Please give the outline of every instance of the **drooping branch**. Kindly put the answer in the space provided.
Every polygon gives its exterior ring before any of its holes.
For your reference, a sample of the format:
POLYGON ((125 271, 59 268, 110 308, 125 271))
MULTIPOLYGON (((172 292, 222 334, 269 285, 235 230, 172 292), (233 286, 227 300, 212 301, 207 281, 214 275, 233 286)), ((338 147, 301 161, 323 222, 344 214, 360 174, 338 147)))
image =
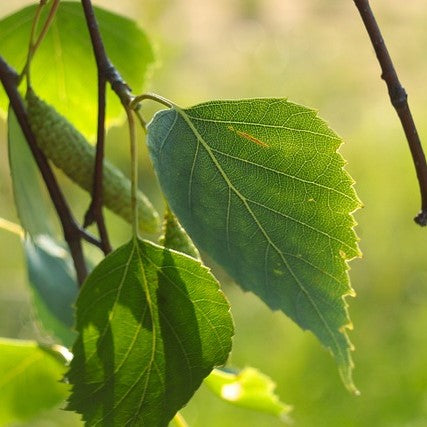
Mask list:
POLYGON ((360 14, 373 46, 382 71, 381 77, 386 83, 391 102, 399 117, 407 139, 413 160, 419 184, 421 196, 421 211, 414 219, 416 223, 422 226, 427 226, 427 165, 425 156, 415 123, 412 116, 407 100, 407 94, 400 82, 396 71, 378 25, 368 0, 353 0, 360 14))
POLYGON ((90 234, 79 226, 74 217, 58 184, 47 160, 42 151, 38 148, 35 137, 31 130, 28 120, 26 109, 22 99, 17 89, 19 78, 18 74, 8 65, 4 59, 0 56, 0 79, 8 97, 13 110, 42 176, 59 218, 62 228, 65 240, 69 247, 76 271, 78 282, 81 284, 85 279, 87 275, 87 267, 84 259, 81 239, 83 238, 92 244, 100 247, 100 242, 90 234))

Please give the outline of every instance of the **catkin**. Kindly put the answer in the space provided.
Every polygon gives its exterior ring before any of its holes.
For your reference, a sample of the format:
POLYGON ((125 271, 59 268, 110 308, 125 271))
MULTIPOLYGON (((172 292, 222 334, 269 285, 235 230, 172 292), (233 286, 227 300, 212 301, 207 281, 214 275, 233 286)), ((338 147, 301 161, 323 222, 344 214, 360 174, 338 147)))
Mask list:
MULTIPOLYGON (((27 102, 28 116, 31 128, 36 138, 38 146, 48 158, 72 180, 85 190, 91 193, 95 156, 95 148, 87 142, 85 138, 66 118, 61 115, 51 106, 40 99, 32 90, 28 90, 26 98, 27 102)), ((132 222, 131 198, 131 184, 129 179, 125 177, 123 173, 108 161, 104 159, 103 170, 103 202, 106 207, 130 223, 132 222)), ((148 199, 142 192, 138 191, 138 208, 139 230, 147 232, 155 232, 158 228, 159 218, 157 213, 148 199)))

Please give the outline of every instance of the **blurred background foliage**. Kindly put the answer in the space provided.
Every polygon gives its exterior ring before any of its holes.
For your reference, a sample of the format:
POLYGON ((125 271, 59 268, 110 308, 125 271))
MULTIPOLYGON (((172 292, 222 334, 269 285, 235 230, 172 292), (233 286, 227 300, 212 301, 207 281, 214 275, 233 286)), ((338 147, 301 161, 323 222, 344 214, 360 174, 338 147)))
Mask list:
MULTIPOLYGON (((148 88, 186 107, 209 99, 269 96, 280 96, 316 109, 345 140, 341 152, 348 161, 347 169, 356 181, 356 189, 365 206, 355 214, 364 257, 351 263, 351 279, 358 298, 348 298, 354 330, 350 335, 355 347, 355 381, 362 393, 360 397, 351 396, 340 382, 334 361, 310 334, 303 332, 281 314, 271 312, 253 296, 242 292, 216 269, 232 305, 236 328, 231 364, 237 367, 255 366, 277 381, 277 390, 283 401, 294 406, 292 417, 296 426, 334 426, 421 427, 427 425, 427 233, 411 220, 419 208, 418 190, 410 155, 395 113, 389 103, 374 54, 352 1, 332 0, 190 0, 178 2, 170 0, 123 1, 101 0, 94 3, 136 19, 148 33, 157 50, 158 64, 148 88)), ((423 1, 373 0, 372 4, 405 88, 422 138, 427 142, 427 54, 427 3, 423 1)), ((32 312, 21 244, 16 236, 0 229, 0 336, 50 340, 39 328, 32 312)), ((191 427, 279 426, 283 424, 274 418, 230 406, 220 401, 202 387, 183 412, 191 427)), ((16 222, 7 158, 5 121, 0 120, 0 216, 16 222)), ((128 143, 126 125, 109 129, 106 153, 127 171, 128 143)), ((140 185, 162 210, 162 200, 144 147, 141 154, 140 185)), ((57 409, 25 426, 78 426, 78 417, 57 409)), ((81 219, 89 198, 66 179, 61 179, 77 216, 81 219)), ((121 220, 107 215, 115 247, 130 237, 130 229, 121 220)), ((32 1, 11 0, 0 3, 0 16, 10 13, 32 1)), ((145 114, 148 119, 153 111, 147 108, 145 114)))

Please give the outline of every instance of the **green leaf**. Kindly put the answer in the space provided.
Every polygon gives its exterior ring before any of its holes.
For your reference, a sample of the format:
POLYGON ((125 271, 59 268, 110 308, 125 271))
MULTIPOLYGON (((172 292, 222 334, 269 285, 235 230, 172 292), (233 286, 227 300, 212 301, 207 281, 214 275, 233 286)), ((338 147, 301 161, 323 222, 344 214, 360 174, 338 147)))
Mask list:
POLYGON ((32 236, 43 234, 55 235, 54 218, 53 211, 44 184, 26 140, 18 123, 15 115, 11 108, 9 108, 7 125, 8 133, 8 146, 9 164, 11 173, 13 190, 16 208, 22 227, 32 236))
POLYGON ((352 364, 350 353, 351 345, 344 329, 351 326, 344 297, 353 293, 349 282, 347 261, 360 254, 353 228, 355 222, 351 214, 360 204, 352 187, 353 181, 343 169, 344 159, 337 153, 341 140, 314 111, 281 99, 252 99, 233 101, 212 101, 185 110, 178 107, 158 112, 148 127, 148 146, 161 186, 172 209, 196 245, 209 254, 245 289, 254 292, 273 309, 280 309, 303 328, 311 330, 335 356, 344 383, 350 390, 355 391, 351 376, 352 364))
POLYGON ((38 235, 35 239, 25 238, 24 247, 27 261, 29 280, 33 295, 34 304, 37 310, 38 318, 45 330, 54 334, 65 346, 71 346, 75 339, 76 335, 72 328, 74 324, 74 311, 73 306, 77 298, 78 288, 71 258, 68 251, 47 235, 38 235))
POLYGON ((186 254, 196 259, 200 260, 200 254, 188 235, 179 223, 176 217, 170 209, 169 206, 166 206, 162 228, 162 234, 158 242, 163 246, 186 254))
POLYGON ((73 348, 74 357, 67 377, 73 386, 68 408, 81 413, 88 424, 166 426, 176 413, 191 397, 202 381, 214 367, 224 363, 230 350, 233 327, 228 304, 220 290, 217 282, 208 269, 192 258, 174 251, 135 238, 108 256, 96 267, 83 286, 77 302, 77 329, 79 336, 73 348))
POLYGON ((42 411, 55 407, 64 400, 68 394, 68 386, 61 381, 64 373, 67 360, 67 351, 59 346, 47 347, 32 341, 20 341, 0 338, 0 425, 5 425, 13 422, 31 419, 42 411))
POLYGON ((38 318, 41 324, 46 331, 55 335, 65 345, 71 345, 74 340, 75 335, 71 328, 73 324, 73 305, 77 297, 78 289, 70 254, 60 243, 56 236, 55 218, 51 203, 48 199, 47 191, 41 181, 41 177, 24 136, 11 109, 9 109, 8 120, 8 146, 9 160, 15 203, 21 224, 28 235, 23 241, 28 270, 29 281, 38 318))
POLYGON ((263 374, 255 368, 247 367, 240 371, 236 372, 230 371, 223 369, 214 369, 204 382, 208 387, 212 391, 220 398, 234 405, 266 413, 277 416, 284 421, 288 420, 287 414, 292 410, 292 407, 281 402, 277 395, 274 392, 276 385, 269 377, 263 374))
MULTIPOLYGON (((96 131, 97 103, 97 75, 95 62, 81 4, 77 2, 61 1, 54 21, 45 39, 34 57, 31 68, 31 76, 32 84, 42 98, 46 100, 65 116, 83 133, 88 137, 93 136, 96 131)), ((145 34, 134 21, 99 8, 94 8, 107 54, 128 84, 137 94, 142 89, 149 70, 154 61, 153 50, 145 34)), ((21 70, 25 63, 32 22, 36 6, 29 6, 0 21, 0 43, 2 56, 17 70, 21 70)), ((107 126, 123 116, 123 109, 116 95, 108 90, 107 126)), ((0 108, 6 111, 7 101, 4 92, 0 90, 0 108)), ((46 17, 49 7, 45 7, 41 19, 46 17)))

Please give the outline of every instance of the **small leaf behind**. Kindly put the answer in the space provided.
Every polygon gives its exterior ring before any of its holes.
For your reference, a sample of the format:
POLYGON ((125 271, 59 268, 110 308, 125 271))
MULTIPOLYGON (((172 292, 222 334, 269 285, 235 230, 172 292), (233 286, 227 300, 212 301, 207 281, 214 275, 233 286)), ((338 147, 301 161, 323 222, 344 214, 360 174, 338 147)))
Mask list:
POLYGON ((347 261, 360 254, 354 229, 355 222, 351 213, 360 206, 349 175, 343 170, 344 160, 337 151, 342 141, 314 111, 281 99, 249 99, 233 101, 211 101, 185 110, 177 107, 157 113, 148 127, 148 146, 161 186, 172 209, 196 245, 209 254, 244 288, 255 293, 273 309, 280 309, 304 329, 310 329, 335 356, 343 381, 350 390, 355 391, 351 376, 352 363, 350 354, 351 344, 345 332, 350 323, 344 296, 354 294, 349 282, 347 261))
POLYGON ((78 292, 78 288, 70 254, 61 244, 57 235, 57 220, 54 213, 51 202, 48 198, 46 189, 21 129, 12 110, 9 108, 8 121, 8 150, 15 204, 21 224, 26 233, 23 245, 27 263, 29 282, 38 319, 46 332, 54 334, 65 345, 70 346, 74 340, 75 335, 71 328, 74 322, 73 313, 73 308, 78 292))
POLYGON ((33 239, 27 237, 24 242, 24 248, 27 261, 29 280, 38 317, 44 329, 49 333, 53 333, 55 337, 60 339, 63 344, 70 347, 75 339, 76 335, 72 328, 74 324, 74 311, 73 307, 77 297, 78 289, 71 259, 68 251, 61 246, 53 239, 47 235, 39 235, 33 239))
POLYGON ((13 190, 16 207, 20 222, 25 231, 32 236, 48 234, 55 235, 54 214, 44 184, 26 140, 18 123, 13 111, 9 106, 7 123, 8 129, 8 151, 13 190))
POLYGON ((276 385, 269 377, 263 374, 255 368, 247 367, 240 371, 236 372, 223 369, 214 369, 204 382, 212 392, 222 399, 234 405, 243 407, 257 411, 267 413, 278 417, 284 421, 287 420, 287 415, 292 409, 292 407, 283 403, 274 392, 276 385))
POLYGON ((129 425, 166 426, 176 413, 190 398, 213 367, 224 364, 230 351, 233 326, 228 304, 220 290, 217 282, 207 268, 192 258, 136 238, 108 256, 97 266, 84 284, 77 302, 77 329, 79 336, 73 349, 74 355, 68 377, 73 387, 68 407, 81 413, 88 425, 129 425))

